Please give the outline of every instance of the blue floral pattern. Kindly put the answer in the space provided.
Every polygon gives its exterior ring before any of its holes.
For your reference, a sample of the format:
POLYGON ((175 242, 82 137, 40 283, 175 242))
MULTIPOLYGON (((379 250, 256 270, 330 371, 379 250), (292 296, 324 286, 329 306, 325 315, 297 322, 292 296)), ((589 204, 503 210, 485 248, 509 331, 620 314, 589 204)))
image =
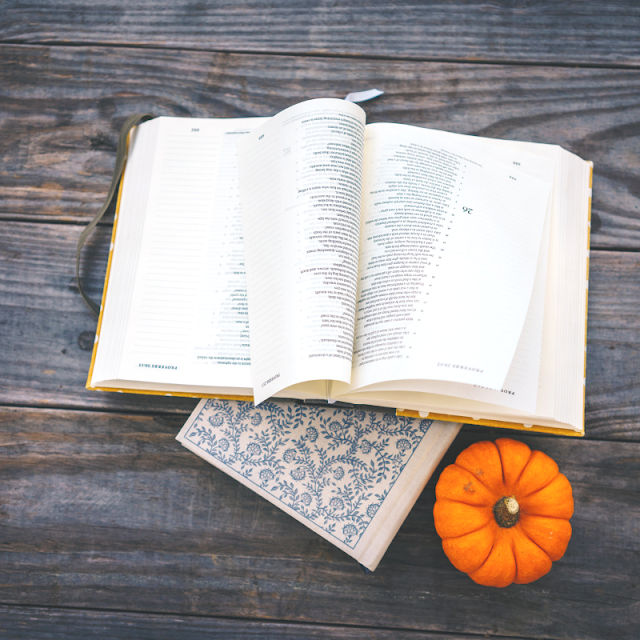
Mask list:
POLYGON ((192 416, 185 439, 243 477, 248 483, 267 493, 278 503, 285 505, 349 547, 355 547, 426 433, 432 421, 407 418, 379 412, 267 402, 255 407, 252 403, 212 399, 206 401, 197 415, 192 416))

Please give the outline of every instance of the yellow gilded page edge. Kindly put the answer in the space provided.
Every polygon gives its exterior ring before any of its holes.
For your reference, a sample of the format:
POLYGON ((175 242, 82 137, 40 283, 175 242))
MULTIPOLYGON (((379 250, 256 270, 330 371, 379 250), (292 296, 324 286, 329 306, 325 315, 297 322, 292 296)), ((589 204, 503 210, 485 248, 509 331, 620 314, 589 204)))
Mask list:
POLYGON ((122 393, 128 393, 144 395, 151 395, 208 399, 212 398, 224 400, 231 400, 249 402, 253 402, 254 398, 251 396, 225 395, 221 394, 200 394, 188 392, 171 392, 151 390, 127 389, 97 386, 93 387, 87 386, 87 390, 104 391, 122 393))
POLYGON ((425 415, 426 412, 421 413, 417 411, 409 410, 401 410, 397 409, 395 415, 416 418, 427 418, 431 420, 454 422, 501 428, 520 430, 530 432, 546 433, 576 437, 580 437, 584 436, 584 431, 578 432, 568 429, 535 425, 529 427, 523 424, 492 420, 478 420, 463 416, 457 416, 434 413, 429 413, 425 415))
MULTIPOLYGON (((116 388, 96 386, 91 386, 91 380, 96 358, 100 332, 103 318, 104 307, 103 303, 105 299, 108 285, 114 247, 116 239, 116 235, 124 178, 124 173, 126 170, 126 160, 123 169, 123 175, 119 186, 110 247, 101 303, 100 310, 88 376, 85 387, 87 390, 106 391, 124 393, 132 393, 144 395, 154 395, 201 398, 215 398, 242 401, 248 401, 253 402, 253 396, 197 394, 186 392, 169 392, 160 391, 116 388)), ((130 134, 126 144, 129 144, 130 134)))

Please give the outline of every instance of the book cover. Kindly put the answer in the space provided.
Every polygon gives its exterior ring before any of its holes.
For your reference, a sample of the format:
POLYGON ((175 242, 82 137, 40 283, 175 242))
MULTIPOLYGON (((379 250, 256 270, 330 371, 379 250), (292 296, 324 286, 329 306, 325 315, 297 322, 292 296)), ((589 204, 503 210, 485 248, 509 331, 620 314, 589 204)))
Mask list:
POLYGON ((371 571, 375 568, 433 472, 462 425, 407 417, 356 408, 350 410, 282 402, 266 402, 257 407, 250 403, 227 400, 208 399, 200 402, 176 438, 187 448, 260 495, 351 556, 371 571))

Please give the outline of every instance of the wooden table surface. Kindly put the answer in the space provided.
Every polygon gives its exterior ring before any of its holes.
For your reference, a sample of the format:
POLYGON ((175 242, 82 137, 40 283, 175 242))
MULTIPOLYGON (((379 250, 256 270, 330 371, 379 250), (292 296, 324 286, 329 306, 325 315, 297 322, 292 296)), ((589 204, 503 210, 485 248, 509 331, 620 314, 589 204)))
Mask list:
MULTIPOLYGON (((480 637, 584 639, 640 638, 640 5, 635 1, 593 2, 541 1, 362 2, 253 0, 127 2, 123 0, 0 1, 0 638, 311 638, 460 640, 480 637), (356 562, 265 501, 181 447, 174 438, 196 401, 92 392, 84 390, 96 322, 81 300, 74 279, 75 245, 83 225, 96 213, 109 185, 119 127, 130 113, 219 117, 267 116, 310 97, 335 96, 375 86, 386 96, 365 105, 369 121, 395 121, 465 133, 559 144, 594 163, 585 439, 529 435, 522 440, 554 457, 573 485, 576 503, 572 538, 565 557, 535 584, 498 589, 480 587, 449 565, 433 526, 434 480, 429 483, 376 571, 366 576, 356 562)), ((82 264, 93 297, 101 295, 111 219, 95 232, 82 264)), ((465 426, 437 473, 469 443, 505 433, 465 426)))

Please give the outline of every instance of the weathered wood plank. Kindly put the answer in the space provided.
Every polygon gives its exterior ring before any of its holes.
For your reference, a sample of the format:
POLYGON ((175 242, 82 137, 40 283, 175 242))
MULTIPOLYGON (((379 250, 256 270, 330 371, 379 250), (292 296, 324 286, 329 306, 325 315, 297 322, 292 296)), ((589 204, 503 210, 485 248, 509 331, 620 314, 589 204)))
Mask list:
POLYGON ((0 124, 0 217, 35 220, 87 220, 98 210, 108 188, 113 167, 118 129, 127 116, 137 111, 171 115, 219 117, 270 115, 296 102, 316 96, 342 96, 355 89, 377 86, 387 91, 385 96, 365 105, 370 121, 394 121, 473 134, 560 144, 595 163, 592 247, 640 249, 640 194, 637 177, 640 169, 640 71, 455 64, 377 60, 327 59, 281 56, 212 54, 199 52, 63 47, 23 47, 0 45, 0 102, 3 114, 0 124))
MULTIPOLYGON (((247 640, 259 638, 265 640, 471 640, 477 636, 423 632, 308 624, 244 620, 198 616, 150 614, 36 607, 0 606, 0 630, 3 640, 85 640, 89 638, 128 640, 177 640, 247 640)), ((500 640, 516 640, 516 638, 502 636, 500 640)))
POLYGON ((131 4, 123 0, 95 3, 85 0, 66 5, 48 0, 27 0, 5 8, 0 19, 0 40, 7 42, 33 43, 57 43, 130 44, 226 51, 339 54, 446 59, 588 64, 640 64, 640 7, 631 0, 604 3, 559 1, 486 3, 480 0, 432 1, 410 0, 390 5, 383 0, 368 0, 356 3, 339 3, 316 0, 292 3, 285 0, 257 0, 202 2, 160 0, 146 4, 131 4))
POLYGON ((587 355, 586 417, 588 434, 593 437, 617 437, 624 438, 631 435, 635 428, 628 431, 624 425, 636 424, 636 407, 640 406, 640 254, 636 253, 623 255, 593 252, 590 269, 587 355))
MULTIPOLYGON (((351 559, 276 508, 181 447, 174 439, 182 420, 178 417, 147 417, 85 412, 2 408, 0 412, 1 560, 0 602, 5 604, 105 609, 266 619, 330 624, 544 638, 632 638, 637 630, 639 600, 640 444, 537 437, 521 438, 552 456, 573 484, 576 508, 572 523, 574 533, 567 552, 546 577, 528 586, 512 586, 503 590, 480 587, 449 565, 433 527, 434 484, 442 465, 423 493, 376 572, 368 575, 351 559)), ((462 432, 445 459, 445 464, 472 442, 487 436, 462 432)))
MULTIPOLYGON (((193 410, 196 400, 85 391, 84 387, 88 371, 96 321, 83 303, 75 284, 75 245, 81 228, 75 225, 54 225, 5 222, 0 242, 0 403, 27 406, 33 405, 184 414, 193 410)), ((628 252, 592 252, 589 305, 586 421, 588 437, 640 439, 640 360, 637 356, 640 340, 640 254, 628 252)), ((110 232, 107 226, 94 233, 93 244, 86 248, 83 272, 90 293, 94 299, 100 299, 110 232)))

